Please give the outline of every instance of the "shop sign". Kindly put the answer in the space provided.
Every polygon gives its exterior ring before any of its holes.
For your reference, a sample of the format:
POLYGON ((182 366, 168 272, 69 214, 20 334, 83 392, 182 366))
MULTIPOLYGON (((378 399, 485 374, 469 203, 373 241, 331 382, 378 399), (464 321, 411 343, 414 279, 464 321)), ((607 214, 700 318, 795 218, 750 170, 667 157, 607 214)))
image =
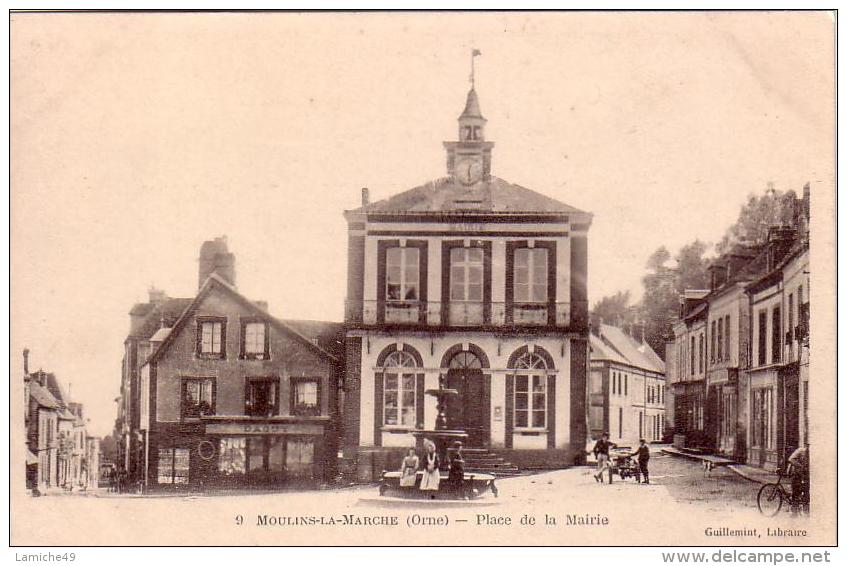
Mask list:
POLYGON ((207 423, 206 428, 206 434, 246 435, 255 434, 322 434, 323 430, 322 425, 295 423, 207 423))

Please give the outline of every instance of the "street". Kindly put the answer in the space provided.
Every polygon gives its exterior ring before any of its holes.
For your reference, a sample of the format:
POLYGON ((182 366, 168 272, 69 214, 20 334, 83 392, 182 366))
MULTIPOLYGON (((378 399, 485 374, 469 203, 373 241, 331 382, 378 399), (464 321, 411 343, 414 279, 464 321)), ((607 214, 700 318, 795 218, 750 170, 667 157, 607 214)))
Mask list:
POLYGON ((546 541, 564 545, 619 544, 658 545, 683 544, 730 545, 803 545, 805 538, 824 534, 821 530, 829 527, 784 514, 771 520, 760 516, 754 507, 758 485, 721 468, 705 478, 699 463, 655 453, 651 461, 651 485, 638 485, 631 479, 602 485, 595 482, 592 468, 584 467, 499 479, 499 499, 450 505, 410 501, 394 502, 378 497, 375 486, 363 486, 321 491, 225 495, 155 496, 119 496, 107 493, 19 499, 15 516, 21 518, 11 526, 14 544, 167 544, 171 545, 224 544, 294 545, 311 544, 420 544, 437 540, 444 544, 532 544, 533 536, 544 535, 546 541), (807 530, 806 536, 768 537, 767 527, 807 530), (708 531, 743 529, 756 534, 709 536, 708 531), (62 517, 75 516, 76 528, 68 531, 62 517), (378 527, 363 525, 363 521, 386 521, 378 527), (88 535, 84 541, 77 538, 82 531, 88 535))

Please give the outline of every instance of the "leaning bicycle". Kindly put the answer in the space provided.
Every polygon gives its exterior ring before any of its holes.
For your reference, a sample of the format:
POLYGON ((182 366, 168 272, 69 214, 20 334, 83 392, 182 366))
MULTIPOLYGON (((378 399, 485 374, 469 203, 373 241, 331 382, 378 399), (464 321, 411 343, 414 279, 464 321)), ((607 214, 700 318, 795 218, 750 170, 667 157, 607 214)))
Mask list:
POLYGON ((782 479, 786 476, 780 468, 777 472, 777 481, 772 483, 768 483, 761 486, 757 496, 757 503, 758 509, 763 515, 771 517, 777 515, 783 507, 786 502, 793 513, 801 511, 808 513, 808 506, 805 498, 800 495, 796 495, 782 484, 782 479))

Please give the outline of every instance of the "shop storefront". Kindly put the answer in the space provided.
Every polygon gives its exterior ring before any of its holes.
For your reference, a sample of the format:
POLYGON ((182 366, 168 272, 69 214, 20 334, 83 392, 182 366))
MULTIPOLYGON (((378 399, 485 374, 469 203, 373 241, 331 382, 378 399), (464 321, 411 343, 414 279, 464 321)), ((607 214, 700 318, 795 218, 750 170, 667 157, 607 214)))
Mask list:
POLYGON ((150 489, 186 489, 231 488, 238 489, 296 487, 313 487, 325 481, 324 418, 316 417, 316 423, 247 422, 223 422, 203 423, 190 432, 183 430, 178 433, 155 435, 151 438, 151 461, 156 467, 149 472, 150 489))

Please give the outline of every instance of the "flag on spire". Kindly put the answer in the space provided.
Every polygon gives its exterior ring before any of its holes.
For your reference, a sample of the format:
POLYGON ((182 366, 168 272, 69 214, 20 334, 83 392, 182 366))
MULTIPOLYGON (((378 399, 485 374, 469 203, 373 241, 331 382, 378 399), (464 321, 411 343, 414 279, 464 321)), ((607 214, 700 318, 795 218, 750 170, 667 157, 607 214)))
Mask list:
POLYGON ((481 50, 474 48, 472 51, 471 69, 470 80, 473 89, 475 86, 475 69, 474 62, 476 56, 481 56, 481 50))

